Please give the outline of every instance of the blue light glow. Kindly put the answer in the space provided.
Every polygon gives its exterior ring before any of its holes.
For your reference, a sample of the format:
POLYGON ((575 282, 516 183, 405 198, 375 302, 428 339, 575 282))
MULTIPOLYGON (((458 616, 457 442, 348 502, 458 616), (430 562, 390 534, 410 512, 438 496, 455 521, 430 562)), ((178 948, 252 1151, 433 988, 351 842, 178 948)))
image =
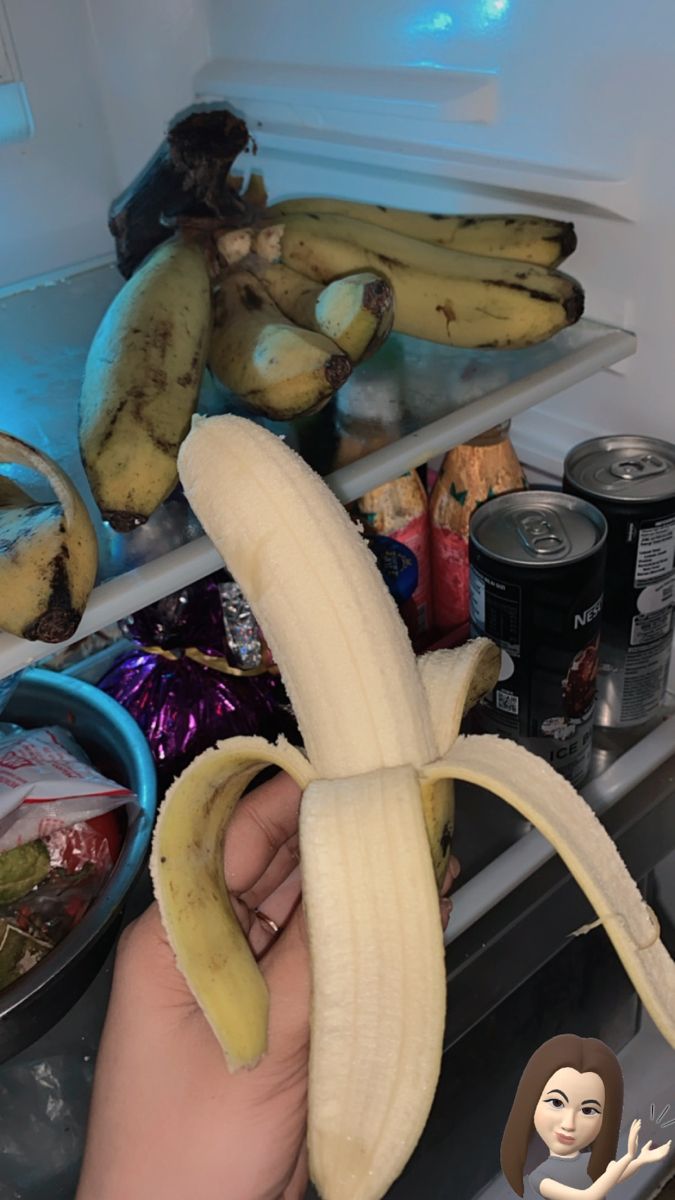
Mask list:
POLYGON ((434 38, 438 46, 450 38, 496 33, 498 27, 504 24, 512 4, 512 0, 453 0, 453 10, 441 9, 423 9, 413 16, 407 25, 406 30, 408 37, 415 40, 434 38))
POLYGON ((410 31, 414 34, 441 34, 448 33, 452 28, 454 23, 452 14, 446 11, 441 10, 437 10, 419 17, 411 24, 410 31))
POLYGON ((481 14, 484 23, 491 21, 496 21, 502 19, 508 11, 510 4, 510 0, 481 0, 480 6, 481 14))
POLYGON ((0 85, 0 142, 12 142, 25 140, 31 137, 34 132, 33 118, 24 85, 19 82, 11 82, 0 85))

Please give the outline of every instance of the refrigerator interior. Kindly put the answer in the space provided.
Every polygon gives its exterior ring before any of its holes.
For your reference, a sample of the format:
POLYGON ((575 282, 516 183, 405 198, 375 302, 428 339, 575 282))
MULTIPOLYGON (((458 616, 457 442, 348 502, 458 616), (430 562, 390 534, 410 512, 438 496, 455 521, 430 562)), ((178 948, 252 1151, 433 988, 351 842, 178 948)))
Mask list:
MULTIPOLYGON (((675 171, 669 128, 675 97, 671 50, 675 37, 675 8, 670 0, 653 0, 645 12, 624 0, 448 0, 447 5, 400 0, 373 0, 357 9, 293 0, 250 0, 245 6, 216 0, 0 0, 0 331, 3 327, 4 425, 65 457, 77 475, 75 441, 64 430, 74 411, 84 355, 97 322, 119 284, 106 222, 108 205, 144 164, 161 139, 169 117, 196 100, 226 101, 246 118, 258 149, 236 166, 263 172, 271 199, 297 195, 328 195, 436 212, 531 212, 574 220, 580 244, 568 267, 586 288, 588 327, 522 359, 522 367, 485 361, 485 397, 471 412, 439 410, 423 454, 428 458, 504 416, 512 416, 515 447, 535 478, 556 479, 567 448, 596 433, 635 431, 675 441, 670 388, 675 369, 670 279, 675 171)), ((86 633, 217 567, 219 560, 195 526, 166 529, 158 520, 125 546, 101 530, 107 566, 86 633), (134 568, 135 590, 120 580, 134 568)), ((447 387, 452 356, 425 348, 409 361, 408 377, 417 411, 447 387)), ((398 459, 396 446, 331 482, 345 500, 412 462, 405 438, 398 459)), ((41 653, 0 634, 0 677, 41 653)), ((660 872, 672 892, 673 855, 660 872)), ((467 928, 476 917, 465 894, 467 928)), ((420 445, 414 412, 408 433, 420 445)))
POLYGON ((169 117, 195 99, 227 99, 248 121, 259 151, 240 163, 264 172, 272 198, 304 194, 333 195, 434 211, 530 211, 574 219, 580 242, 569 268, 585 284, 589 317, 638 333, 637 356, 546 402, 515 423, 518 448, 532 464, 555 471, 567 446, 598 431, 635 429, 639 404, 640 432, 668 438, 672 431, 668 388, 673 372, 670 330, 669 259, 675 168, 667 148, 674 91, 669 50, 675 30, 675 11, 668 0, 654 0, 644 13, 627 1, 453 0, 445 6, 375 0, 355 11, 301 0, 255 0, 243 7, 223 0, 121 0, 113 6, 102 0, 4 0, 4 36, 14 65, 5 70, 23 84, 32 115, 33 135, 23 138, 0 106, 0 140, 5 116, 9 140, 0 149, 2 168, 0 288, 109 258, 112 246, 106 228, 106 207, 156 148, 169 117))

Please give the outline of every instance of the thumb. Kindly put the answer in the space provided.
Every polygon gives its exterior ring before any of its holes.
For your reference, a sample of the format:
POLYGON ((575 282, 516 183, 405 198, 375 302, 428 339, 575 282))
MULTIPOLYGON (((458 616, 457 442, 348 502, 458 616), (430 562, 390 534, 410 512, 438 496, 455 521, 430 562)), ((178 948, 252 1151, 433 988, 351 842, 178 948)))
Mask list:
POLYGON ((259 963, 269 989, 270 997, 269 1038, 269 1053, 274 1056, 278 1054, 285 1056, 305 1052, 309 1042, 309 1026, 311 983, 309 947, 304 913, 299 900, 283 930, 259 963))

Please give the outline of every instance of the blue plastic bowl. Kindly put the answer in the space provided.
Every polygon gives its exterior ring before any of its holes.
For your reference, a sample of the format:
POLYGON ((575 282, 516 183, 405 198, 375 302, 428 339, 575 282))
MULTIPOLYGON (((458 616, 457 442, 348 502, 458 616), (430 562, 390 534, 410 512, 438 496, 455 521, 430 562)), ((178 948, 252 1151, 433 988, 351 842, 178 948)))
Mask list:
POLYGON ((106 958, 121 925, 126 897, 146 863, 156 807, 156 778, 154 765, 145 737, 129 714, 118 703, 92 685, 55 672, 32 668, 25 672, 0 719, 29 728, 56 724, 68 729, 102 773, 129 787, 137 795, 140 806, 129 819, 120 855, 104 887, 81 921, 47 956, 10 987, 0 991, 0 1063, 8 1059, 40 1037, 59 1020, 80 997, 106 958))

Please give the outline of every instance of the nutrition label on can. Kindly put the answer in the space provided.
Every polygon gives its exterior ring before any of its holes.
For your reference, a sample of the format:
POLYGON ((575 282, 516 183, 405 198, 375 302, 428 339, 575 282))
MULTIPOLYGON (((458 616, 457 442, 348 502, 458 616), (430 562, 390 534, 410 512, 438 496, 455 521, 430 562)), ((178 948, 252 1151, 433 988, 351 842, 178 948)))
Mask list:
POLYGON ((671 649, 670 637, 657 643, 647 646, 629 649, 626 657, 621 701, 620 724, 630 724, 642 721, 658 708, 662 698, 669 666, 671 649))
POLYGON ((667 635, 670 631, 672 620, 672 607, 660 611, 644 614, 639 614, 632 619, 630 641, 631 646, 641 646, 659 640, 667 635))
POLYGON ((519 586, 491 578, 474 570, 471 574, 470 609, 472 626, 482 631, 483 636, 490 638, 511 655, 516 656, 520 655, 521 623, 521 590, 519 586))
POLYGON ((675 563, 675 516, 660 521, 644 522, 640 525, 634 578, 635 586, 640 586, 658 578, 672 571, 675 563))

